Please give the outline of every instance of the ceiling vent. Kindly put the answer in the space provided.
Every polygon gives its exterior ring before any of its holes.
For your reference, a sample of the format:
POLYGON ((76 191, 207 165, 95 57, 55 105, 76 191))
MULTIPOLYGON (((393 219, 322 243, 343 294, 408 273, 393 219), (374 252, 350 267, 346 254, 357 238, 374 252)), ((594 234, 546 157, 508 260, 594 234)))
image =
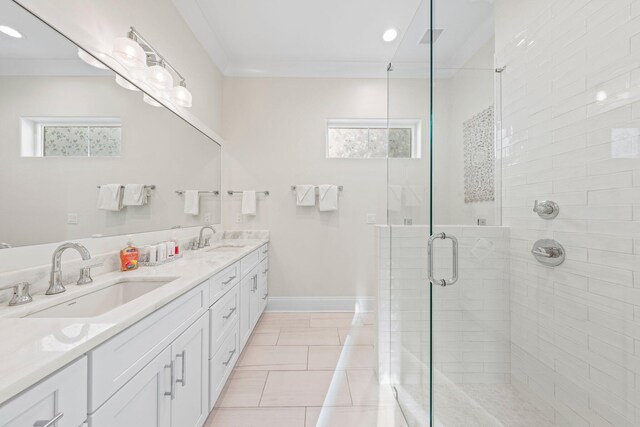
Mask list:
POLYGON ((432 30, 430 29, 425 32, 425 33, 421 39, 420 38, 419 44, 423 45, 427 45, 431 43, 431 34, 433 31, 433 42, 435 43, 443 33, 444 29, 436 29, 432 30))

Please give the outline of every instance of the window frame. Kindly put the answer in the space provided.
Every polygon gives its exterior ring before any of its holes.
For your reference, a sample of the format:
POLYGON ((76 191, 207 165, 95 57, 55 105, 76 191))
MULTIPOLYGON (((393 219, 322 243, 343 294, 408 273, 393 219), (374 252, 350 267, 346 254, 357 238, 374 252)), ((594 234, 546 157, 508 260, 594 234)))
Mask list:
POLYGON ((327 119, 325 133, 325 159, 359 160, 386 159, 390 156, 382 157, 329 157, 330 129, 389 129, 402 128, 411 130, 411 157, 401 157, 393 159, 406 159, 404 160, 419 159, 422 157, 422 119, 367 119, 327 119))
MULTIPOLYGON (((54 127, 116 127, 122 129, 122 122, 120 117, 20 117, 21 126, 20 151, 22 157, 53 158, 92 158, 89 144, 87 156, 46 156, 44 153, 44 129, 49 126, 54 127)), ((121 145, 120 155, 111 157, 119 157, 123 154, 121 145)))

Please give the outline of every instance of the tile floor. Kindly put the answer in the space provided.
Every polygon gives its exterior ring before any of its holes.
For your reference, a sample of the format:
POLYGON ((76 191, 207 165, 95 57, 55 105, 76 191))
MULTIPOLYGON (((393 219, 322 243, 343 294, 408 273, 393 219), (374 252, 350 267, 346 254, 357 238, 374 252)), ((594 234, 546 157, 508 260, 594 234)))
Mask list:
POLYGON ((265 312, 261 318, 238 361, 213 411, 206 422, 205 427, 394 427, 407 427, 389 386, 379 386, 375 374, 374 333, 374 319, 372 313, 275 313, 265 312))

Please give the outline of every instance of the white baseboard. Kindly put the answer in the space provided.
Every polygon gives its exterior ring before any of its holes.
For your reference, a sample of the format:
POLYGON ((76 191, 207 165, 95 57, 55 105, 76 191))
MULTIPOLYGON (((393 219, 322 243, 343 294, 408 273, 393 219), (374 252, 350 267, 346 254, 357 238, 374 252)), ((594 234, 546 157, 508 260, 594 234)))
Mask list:
POLYGON ((376 302, 375 297, 269 297, 266 311, 283 312, 310 311, 374 311, 376 302))

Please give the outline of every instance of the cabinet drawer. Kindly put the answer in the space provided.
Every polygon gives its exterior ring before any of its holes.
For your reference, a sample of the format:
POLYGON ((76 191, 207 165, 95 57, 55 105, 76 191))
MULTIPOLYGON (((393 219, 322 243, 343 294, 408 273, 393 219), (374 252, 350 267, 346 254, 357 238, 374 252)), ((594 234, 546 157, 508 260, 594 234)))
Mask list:
POLYGON ((240 262, 241 264, 241 269, 242 277, 245 277, 249 272, 252 269, 257 265, 260 260, 260 247, 244 257, 240 262))
POLYGON ((0 424, 4 427, 19 427, 32 426, 38 421, 49 421, 59 416, 59 420, 55 425, 59 427, 77 427, 85 421, 87 408, 86 404, 87 370, 87 361, 84 356, 30 388, 0 407, 0 424))
POLYGON ((264 260, 268 255, 268 244, 266 244, 259 248, 260 256, 260 261, 264 260))
POLYGON ((236 285, 210 308, 210 335, 209 358, 213 357, 221 346, 229 329, 236 324, 239 317, 239 286, 236 285))
POLYGON ((212 410, 216 401, 220 394, 238 358, 240 352, 239 341, 239 330, 237 321, 229 330, 228 334, 224 338, 223 343, 217 353, 210 360, 209 372, 210 378, 209 399, 209 410, 212 410))
POLYGON ((137 373, 153 359, 190 325, 199 317, 207 311, 209 304, 209 289, 207 281, 146 317, 88 353, 89 357, 89 369, 92 380, 89 386, 89 412, 92 413, 137 373))
POLYGON ((211 280, 210 289, 210 305, 214 304, 219 299, 232 287, 239 282, 241 276, 240 271, 240 261, 235 263, 216 274, 211 280))

